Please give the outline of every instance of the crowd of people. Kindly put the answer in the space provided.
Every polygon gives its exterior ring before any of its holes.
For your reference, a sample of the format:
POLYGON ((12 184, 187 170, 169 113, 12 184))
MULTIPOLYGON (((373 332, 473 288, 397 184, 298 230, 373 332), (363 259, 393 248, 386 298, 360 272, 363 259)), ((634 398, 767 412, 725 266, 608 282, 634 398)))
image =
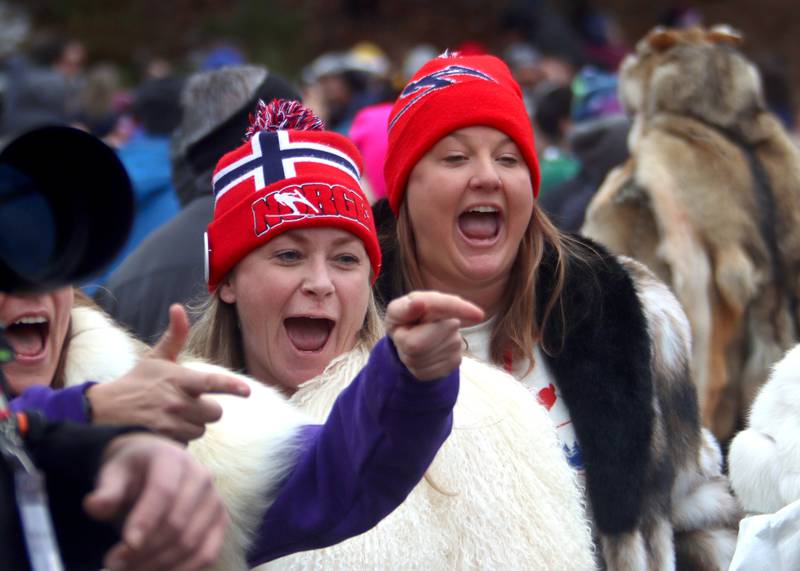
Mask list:
MULTIPOLYGON (((665 179, 665 171, 695 172, 678 151, 652 159, 655 137, 667 149, 677 125, 700 120, 701 96, 684 89, 694 114, 647 93, 660 65, 675 65, 677 50, 701 49, 707 69, 731 54, 741 39, 729 29, 692 29, 687 32, 652 31, 628 57, 616 42, 596 42, 584 53, 591 66, 568 53, 544 52, 521 37, 496 54, 474 41, 447 51, 419 44, 395 67, 379 47, 369 42, 319 56, 300 73, 297 84, 227 48, 209 54, 198 71, 182 76, 163 60, 151 61, 138 88, 126 91, 108 65, 81 71, 87 54, 80 42, 47 40, 5 71, 2 134, 8 141, 42 125, 70 125, 114 149, 113 168, 125 169, 136 200, 131 238, 105 273, 85 282, 36 293, 0 293, 0 321, 17 360, 3 366, 12 412, 38 411, 49 421, 145 429, 161 438, 136 434, 90 463, 100 482, 84 506, 93 519, 116 522, 127 513, 113 474, 148 469, 181 486, 137 532, 135 508, 122 527, 94 522, 110 539, 101 543, 109 569, 289 568, 742 569, 800 562, 800 554, 789 538, 800 526, 800 417, 797 312, 790 252, 794 238, 779 209, 800 203, 800 185, 778 185, 764 141, 779 145, 782 159, 800 174, 800 154, 769 107, 749 61, 736 54, 742 81, 754 90, 745 107, 753 138, 731 123, 702 122, 743 152, 755 182, 776 200, 751 199, 755 227, 766 203, 778 229, 734 259, 754 276, 733 276, 713 250, 705 274, 717 277, 712 317, 697 314, 672 259, 669 227, 652 237, 630 226, 605 228, 602 221, 640 222, 654 208, 658 231, 677 219, 697 177, 665 179), (727 433, 712 424, 698 343, 706 331, 712 351, 750 351, 761 359, 753 409, 733 412, 727 433), (749 316, 744 329, 784 328, 766 357, 735 328, 741 315, 749 316), (781 318, 748 303, 763 286, 787 293, 781 318), (140 458, 146 455, 184 467, 171 478, 140 458), (750 297, 732 313, 723 306, 744 288, 750 297)), ((681 244, 700 244, 700 224, 686 227, 681 244)))

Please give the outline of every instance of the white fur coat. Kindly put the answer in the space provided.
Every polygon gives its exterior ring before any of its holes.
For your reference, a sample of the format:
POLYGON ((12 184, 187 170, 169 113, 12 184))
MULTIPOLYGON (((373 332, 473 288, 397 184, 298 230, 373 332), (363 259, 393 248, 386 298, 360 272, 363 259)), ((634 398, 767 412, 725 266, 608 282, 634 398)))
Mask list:
MULTIPOLYGON (((220 421, 207 425, 205 435, 189 444, 188 451, 211 471, 217 488, 229 512, 231 523, 221 556, 215 568, 221 571, 235 571, 248 569, 245 554, 262 515, 273 500, 276 485, 293 465, 294 437, 301 426, 311 422, 275 390, 241 375, 237 375, 249 384, 251 391, 249 399, 220 395, 212 396, 222 404, 223 415, 220 421)), ((128 372, 142 355, 145 347, 116 326, 102 313, 86 307, 77 307, 72 310, 71 335, 64 375, 68 387, 89 380, 100 382, 113 381, 128 372)), ((195 369, 231 373, 223 368, 199 362, 184 362, 185 366, 195 369)))
MULTIPOLYGON (((264 565, 258 569, 325 569, 401 570, 496 569, 578 570, 595 568, 591 533, 574 472, 568 466, 547 413, 530 393, 505 372, 465 357, 461 366, 460 392, 454 410, 453 431, 439 452, 426 475, 401 506, 370 531, 329 548, 291 555, 264 565)), ((319 421, 326 417, 337 397, 367 360, 367 352, 352 351, 347 358, 334 361, 322 376, 303 384, 290 401, 319 421)))
POLYGON ((729 456, 729 469, 731 483, 745 510, 760 513, 772 513, 795 501, 800 499, 800 344, 787 353, 784 358, 775 365, 770 379, 757 396, 750 413, 748 428, 737 435, 731 444, 729 456))

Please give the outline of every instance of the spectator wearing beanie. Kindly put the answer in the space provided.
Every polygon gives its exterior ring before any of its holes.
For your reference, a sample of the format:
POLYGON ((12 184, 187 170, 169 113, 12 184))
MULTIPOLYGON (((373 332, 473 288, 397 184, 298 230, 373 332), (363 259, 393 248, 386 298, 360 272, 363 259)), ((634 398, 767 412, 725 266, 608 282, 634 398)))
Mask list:
MULTIPOLYGON (((456 56, 436 58, 421 68, 401 93, 391 114, 386 169, 388 208, 379 206, 385 268, 378 285, 386 302, 408 291, 433 288, 461 296, 485 309, 487 321, 461 330, 470 354, 507 370, 543 404, 557 432, 565 457, 585 485, 587 512, 593 523, 602 568, 621 570, 690 568, 727 569, 734 548, 739 511, 722 473, 720 449, 709 432, 701 430, 695 389, 689 374, 689 330, 686 315, 670 291, 640 264, 611 256, 601 247, 580 237, 563 235, 543 213, 536 199, 540 179, 533 137, 520 90, 507 67, 493 56, 456 56)), ((569 568, 551 561, 533 568, 569 568)))
POLYGON ((248 117, 259 99, 270 100, 276 98, 299 99, 299 93, 281 77, 259 66, 241 65, 193 74, 186 82, 181 97, 182 121, 172 136, 172 179, 182 211, 142 242, 109 278, 105 286, 96 292, 95 299, 109 314, 132 331, 141 341, 155 342, 168 323, 168 308, 173 303, 184 303, 207 296, 204 279, 203 233, 212 216, 213 204, 211 175, 219 157, 241 144, 242 136, 248 125, 248 117))

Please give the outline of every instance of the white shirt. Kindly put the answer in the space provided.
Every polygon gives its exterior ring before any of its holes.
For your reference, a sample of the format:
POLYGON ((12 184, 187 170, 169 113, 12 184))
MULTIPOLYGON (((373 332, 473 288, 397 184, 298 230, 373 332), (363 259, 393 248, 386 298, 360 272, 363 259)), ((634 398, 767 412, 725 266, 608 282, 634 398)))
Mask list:
MULTIPOLYGON (((529 363, 527 359, 514 360, 510 373, 527 388, 548 411, 549 416, 555 427, 564 452, 570 466, 583 475, 584 469, 583 460, 568 408, 562 398, 554 377, 548 369, 538 344, 533 351, 535 362, 534 367, 528 373, 529 363)), ((490 319, 472 327, 461 328, 460 332, 467 344, 467 353, 485 362, 490 362, 490 335, 494 320, 490 319)))

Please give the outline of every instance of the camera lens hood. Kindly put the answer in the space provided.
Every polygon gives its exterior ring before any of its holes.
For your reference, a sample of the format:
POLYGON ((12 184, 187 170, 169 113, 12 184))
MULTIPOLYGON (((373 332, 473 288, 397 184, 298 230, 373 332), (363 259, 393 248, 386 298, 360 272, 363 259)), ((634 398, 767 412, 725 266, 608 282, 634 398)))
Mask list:
POLYGON ((101 271, 115 256, 126 241, 133 219, 134 202, 130 181, 114 150, 92 135, 78 129, 62 126, 49 126, 35 129, 13 138, 0 152, 0 291, 19 291, 48 289, 86 280, 101 271))

